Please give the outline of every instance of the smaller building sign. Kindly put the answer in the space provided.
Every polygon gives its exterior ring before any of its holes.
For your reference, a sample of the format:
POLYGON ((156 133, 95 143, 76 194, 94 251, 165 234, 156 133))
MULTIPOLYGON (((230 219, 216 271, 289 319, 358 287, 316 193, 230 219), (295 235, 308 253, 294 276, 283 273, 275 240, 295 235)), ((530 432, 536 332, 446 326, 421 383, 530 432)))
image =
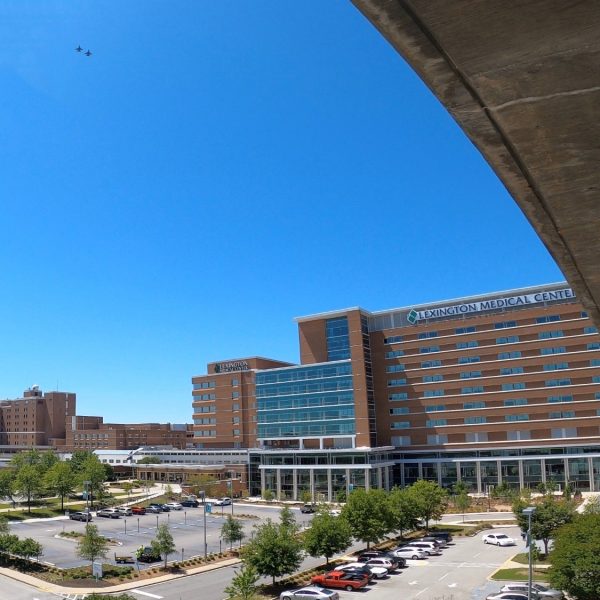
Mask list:
POLYGON ((214 366, 214 372, 219 373, 250 370, 247 361, 230 361, 232 362, 220 363, 216 363, 214 366))

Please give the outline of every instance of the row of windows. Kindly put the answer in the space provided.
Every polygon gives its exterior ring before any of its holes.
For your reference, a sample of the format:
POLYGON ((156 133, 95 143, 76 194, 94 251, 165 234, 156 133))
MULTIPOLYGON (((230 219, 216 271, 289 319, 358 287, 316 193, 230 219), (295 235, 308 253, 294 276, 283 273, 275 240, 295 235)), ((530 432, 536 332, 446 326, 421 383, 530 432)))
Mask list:
POLYGON ((354 407, 340 407, 335 409, 325 409, 321 408, 304 410, 284 411, 277 412, 266 415, 258 414, 258 424, 286 423, 316 421, 327 421, 354 418, 354 407))
MULTIPOLYGON (((554 403, 573 402, 573 395, 553 395, 547 397, 546 400, 549 403, 554 403)), ((528 404, 528 398, 512 398, 503 400, 503 405, 508 407, 515 406, 519 406, 528 404)), ((469 409, 486 408, 486 402, 484 401, 463 402, 463 409, 467 410, 469 409)), ((391 394, 388 398, 390 401, 397 400, 408 400, 408 394, 391 394)), ((445 405, 436 405, 433 407, 426 407, 426 411, 442 410, 446 410, 445 405)), ((426 394, 426 397, 442 396, 441 392, 436 394, 426 394)), ((600 392, 596 392, 594 397, 596 400, 600 400, 600 392)), ((544 399, 534 399, 534 402, 539 403, 544 399)), ((442 390, 435 390, 436 392, 440 392, 442 390)))
POLYGON ((264 438, 273 437, 277 438, 284 437, 295 437, 313 435, 317 436, 328 435, 350 435, 355 433, 355 426, 354 419, 347 422, 339 421, 312 424, 308 423, 283 424, 271 425, 264 424, 258 426, 258 438, 264 438))
POLYGON ((212 393, 208 394, 201 394, 196 396, 192 396, 194 401, 215 400, 216 398, 216 394, 212 393))
MULTIPOLYGON (((575 418, 575 411, 553 411, 548 414, 548 418, 550 419, 575 418)), ((468 416, 463 419, 464 424, 483 424, 487 423, 487 417, 477 415, 479 416, 468 416)), ((504 420, 507 422, 524 421, 528 421, 530 418, 528 414, 514 414, 510 415, 505 415, 504 420)), ((446 418, 442 418, 438 419, 430 419, 426 421, 426 428, 446 426, 448 424, 446 418)), ((542 415, 535 415, 535 419, 540 419, 542 415)), ((392 422, 390 427, 395 428, 395 422, 392 422)), ((495 423, 499 421, 491 421, 495 423)))
POLYGON ((193 388, 194 390, 203 389, 207 389, 214 388, 215 386, 215 381, 202 381, 204 382, 195 383, 193 384, 193 388))
POLYGON ((256 385, 269 384, 296 381, 300 381, 316 379, 337 377, 338 376, 351 375, 351 364, 348 362, 341 364, 333 364, 313 366, 306 366, 294 368, 273 369, 256 373, 256 385))
POLYGON ((299 409, 313 407, 331 406, 350 405, 354 405, 354 398, 353 391, 349 391, 344 393, 294 397, 262 399, 258 401, 257 411, 269 411, 281 409, 299 409))
POLYGON ((332 378, 319 381, 305 382, 298 382, 291 384, 281 384, 274 386, 266 386, 262 387, 256 386, 256 398, 273 397, 297 394, 325 392, 348 390, 353 389, 352 377, 342 377, 340 378, 332 378))
MULTIPOLYGON (((572 438, 577 437, 577 428, 551 428, 551 437, 555 439, 564 438, 572 438)), ((506 432, 508 441, 527 440, 531 440, 531 432, 526 430, 512 430, 506 432)), ((488 442, 488 432, 467 432, 465 435, 465 442, 488 442)), ((448 443, 448 434, 429 434, 427 437, 427 445, 436 445, 448 443)), ((392 445, 399 447, 412 445, 411 436, 392 436, 391 441, 392 445)))

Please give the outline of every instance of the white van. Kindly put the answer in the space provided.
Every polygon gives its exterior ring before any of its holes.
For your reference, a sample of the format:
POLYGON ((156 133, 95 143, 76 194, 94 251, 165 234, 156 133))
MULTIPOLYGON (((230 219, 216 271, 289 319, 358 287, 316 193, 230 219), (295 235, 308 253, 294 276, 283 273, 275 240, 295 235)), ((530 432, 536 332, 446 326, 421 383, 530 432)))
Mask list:
POLYGON ((441 555, 441 550, 435 542, 416 541, 410 543, 402 548, 416 548, 424 551, 428 555, 441 555))

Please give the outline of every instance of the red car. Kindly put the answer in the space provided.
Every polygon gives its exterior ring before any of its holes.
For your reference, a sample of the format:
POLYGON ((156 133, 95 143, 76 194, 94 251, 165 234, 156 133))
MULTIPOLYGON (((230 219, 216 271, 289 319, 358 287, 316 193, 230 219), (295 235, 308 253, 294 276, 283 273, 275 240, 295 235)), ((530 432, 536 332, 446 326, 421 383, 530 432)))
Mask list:
POLYGON ((368 576, 359 573, 339 571, 332 571, 324 574, 313 576, 311 580, 311 583, 327 588, 342 588, 350 591, 359 589, 365 587, 368 583, 368 576))
POLYGON ((131 507, 131 509, 132 514, 135 514, 142 515, 146 514, 146 510, 144 507, 140 506, 135 506, 131 507))

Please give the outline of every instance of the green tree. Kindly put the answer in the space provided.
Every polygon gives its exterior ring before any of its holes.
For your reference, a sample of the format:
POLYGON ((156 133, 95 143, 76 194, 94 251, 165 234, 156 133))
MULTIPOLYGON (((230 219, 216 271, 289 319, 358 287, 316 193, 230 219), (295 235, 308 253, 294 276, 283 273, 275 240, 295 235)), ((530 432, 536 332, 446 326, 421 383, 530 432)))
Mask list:
POLYGON ((227 595, 228 600, 253 600, 257 593, 257 583, 259 579, 259 575, 253 567, 249 566, 243 566, 237 574, 232 579, 230 584, 224 590, 227 595))
POLYGON ((33 557, 39 558, 43 552, 43 548, 41 544, 32 538, 26 538, 22 540, 20 540, 12 547, 12 553, 25 559, 25 560, 29 560, 33 557))
POLYGON ((0 535, 6 535, 10 533, 9 521, 4 515, 0 516, 0 535))
POLYGON ((279 519, 281 525, 290 529, 297 531, 298 527, 295 517, 292 511, 289 507, 285 506, 280 510, 279 519))
POLYGON ((74 473, 79 474, 83 469, 84 464, 87 459, 95 456, 94 453, 88 450, 75 450, 72 454, 69 460, 72 467, 74 473))
POLYGON ((225 543, 230 545, 231 550, 234 542, 240 542, 244 539, 245 535, 242 522, 231 515, 228 515, 221 529, 221 537, 225 543))
MULTIPOLYGON (((533 539, 542 541, 544 545, 544 553, 548 555, 549 542, 555 532, 564 525, 571 522, 574 518, 576 513, 575 508, 572 502, 562 499, 557 499, 551 495, 546 495, 543 499, 536 507, 531 520, 531 530, 533 539)), ((513 502, 512 509, 517 518, 518 523, 522 531, 528 531, 528 517, 523 514, 523 509, 528 506, 523 499, 518 499, 513 502)))
POLYGON ((462 512, 463 523, 465 519, 465 514, 466 510, 470 507, 471 503, 471 499, 467 492, 463 490, 455 496, 454 501, 455 505, 458 510, 462 512))
POLYGON ((354 537, 366 543, 368 549, 371 543, 376 543, 385 535, 395 528, 395 516, 386 493, 380 489, 357 489, 349 494, 346 505, 342 509, 341 515, 349 524, 354 537))
POLYGON ((32 463, 24 462, 17 471, 15 482, 15 490, 26 498, 28 513, 31 513, 31 504, 34 498, 40 495, 43 490, 43 483, 38 466, 32 463))
POLYGON ((173 553, 176 549, 173 537, 170 531, 168 524, 164 523, 158 526, 156 537, 151 542, 151 546, 154 552, 164 557, 164 568, 167 568, 168 555, 173 553))
POLYGON ((79 479, 81 484, 86 481, 90 482, 88 488, 91 493, 91 506, 93 507, 94 498, 101 498, 104 493, 104 483, 106 480, 106 472, 103 465, 95 454, 89 454, 83 461, 79 473, 79 479))
POLYGON ((301 564, 302 558, 302 544, 296 535, 290 535, 289 527, 274 523, 269 519, 264 523, 256 527, 254 537, 245 547, 243 551, 243 559, 246 564, 254 568, 260 575, 271 576, 274 584, 275 578, 295 572, 301 564))
POLYGON ((552 567, 549 574, 551 584, 579 600, 597 600, 600 596, 600 533, 600 518, 595 514, 588 515, 584 514, 576 518, 573 522, 562 527, 555 532, 554 548, 551 555, 552 567))
POLYGON ((307 504, 312 502, 312 498, 311 491, 307 489, 303 489, 300 493, 300 501, 307 504))
POLYGON ((146 456, 141 459, 141 460, 137 461, 137 464, 161 464, 162 462, 161 458, 157 456, 146 456))
POLYGON ((15 548, 19 542, 18 536, 11 534, 0 534, 0 554, 4 555, 12 553, 14 548, 15 548))
POLYGON ((345 519, 336 517, 324 510, 318 512, 313 518, 309 529, 303 534, 304 548, 308 554, 314 557, 325 556, 327 565, 332 556, 347 549, 351 545, 352 539, 352 531, 349 524, 345 519))
POLYGON ((133 483, 128 481, 124 481, 126 482, 123 482, 122 487, 125 492, 128 495, 129 499, 134 488, 135 487, 133 483))
POLYGON ((12 503, 14 509, 15 503, 14 495, 15 493, 15 483, 16 473, 14 469, 7 468, 0 470, 0 498, 8 498, 12 503))
POLYGON ((272 502, 274 499, 274 495, 273 491, 267 488, 262 494, 262 498, 267 502, 272 502))
POLYGON ((173 499, 174 495, 173 487, 169 484, 167 484, 164 488, 164 495, 169 499, 173 499))
POLYGON ((583 513, 586 515, 600 515, 600 494, 595 496, 589 497, 583 509, 583 513))
POLYGON ((108 541, 104 536, 100 535, 97 526, 87 523, 86 526, 84 535, 78 540, 76 552, 79 557, 92 563, 99 558, 106 558, 108 551, 108 541))
POLYGON ((208 497, 213 497, 219 495, 219 483, 213 476, 206 474, 197 474, 189 477, 187 481, 187 485, 196 496, 201 496, 203 492, 208 497))
POLYGON ((399 531, 402 538, 404 531, 415 529, 418 525, 419 521, 408 488, 400 488, 396 487, 390 492, 389 499, 393 515, 393 529, 399 531))
POLYGON ((336 502, 340 504, 346 503, 347 498, 346 488, 340 488, 336 493, 336 502))
POLYGON ((447 506, 447 492, 436 483, 428 480, 418 480, 409 487, 409 495, 414 505, 416 516, 425 522, 425 530, 429 531, 429 523, 431 519, 439 520, 447 506))
POLYGON ((76 477, 69 462, 55 462, 48 470, 45 474, 44 479, 45 487, 56 495, 60 497, 61 503, 61 510, 64 510, 64 498, 74 491, 76 484, 76 477))
POLYGON ((42 452, 38 462, 40 469, 41 473, 44 474, 56 464, 60 462, 60 459, 54 450, 49 450, 51 451, 42 452))

